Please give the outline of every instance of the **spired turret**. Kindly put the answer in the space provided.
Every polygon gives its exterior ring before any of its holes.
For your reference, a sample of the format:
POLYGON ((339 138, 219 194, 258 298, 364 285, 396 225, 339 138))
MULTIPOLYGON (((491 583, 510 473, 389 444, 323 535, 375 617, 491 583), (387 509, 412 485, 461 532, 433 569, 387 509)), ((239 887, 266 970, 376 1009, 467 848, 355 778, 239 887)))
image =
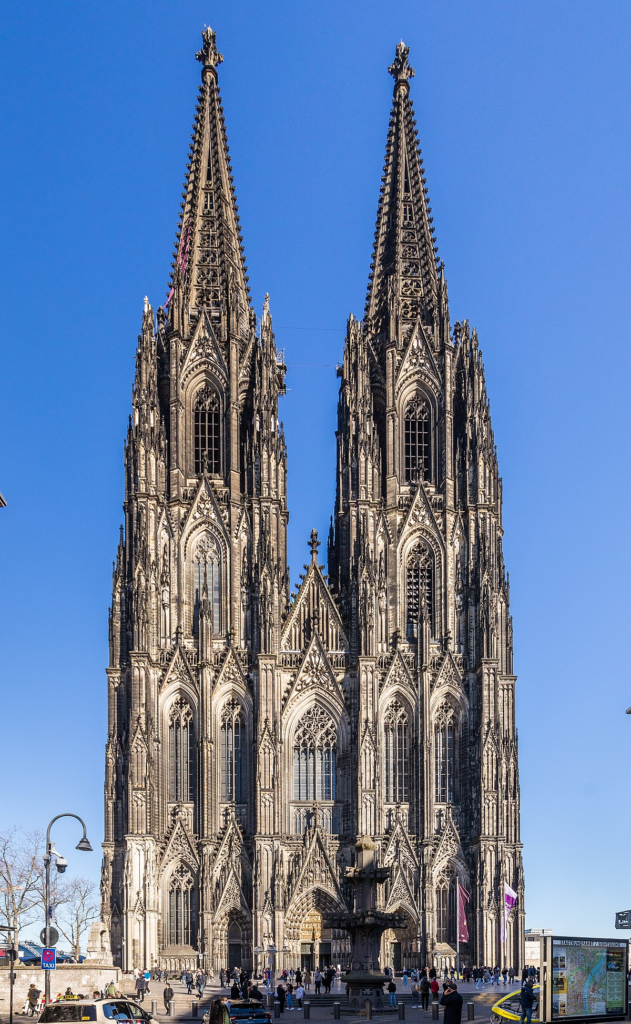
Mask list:
POLYGON ((200 53, 201 79, 168 296, 156 313, 145 298, 125 452, 124 518, 113 573, 108 680, 103 907, 115 961, 128 970, 151 963, 166 969, 260 967, 255 949, 286 948, 280 968, 346 964, 377 1001, 382 989, 373 976, 378 965, 418 967, 455 955, 457 886, 469 891, 469 944, 460 946, 462 963, 522 963, 524 921, 509 589, 502 553, 501 488, 478 337, 465 321, 451 331, 444 268, 437 260, 431 211, 410 96, 411 69, 407 46, 399 44, 391 69, 394 89, 365 318, 349 317, 340 382, 336 505, 328 542, 328 577, 315 530, 296 594, 290 593, 287 563, 287 452, 278 403, 285 391, 285 356, 276 350, 269 296, 258 319, 251 302, 219 84, 220 55, 212 29, 205 28, 200 53), (499 910, 505 881, 519 894, 501 951, 499 910))

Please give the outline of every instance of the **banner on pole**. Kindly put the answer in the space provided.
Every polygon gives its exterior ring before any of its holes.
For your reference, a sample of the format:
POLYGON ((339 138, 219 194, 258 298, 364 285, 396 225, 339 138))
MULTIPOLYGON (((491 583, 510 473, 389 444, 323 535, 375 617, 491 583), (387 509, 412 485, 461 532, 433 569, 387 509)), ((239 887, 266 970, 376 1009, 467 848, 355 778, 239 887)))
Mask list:
POLYGON ((470 899, 470 895, 458 881, 458 939, 459 943, 467 943, 469 939, 468 927, 466 917, 466 907, 470 899))
POLYGON ((511 912, 517 901, 517 893, 506 883, 504 883, 504 908, 502 920, 501 938, 502 944, 505 940, 506 934, 506 924, 511 912))

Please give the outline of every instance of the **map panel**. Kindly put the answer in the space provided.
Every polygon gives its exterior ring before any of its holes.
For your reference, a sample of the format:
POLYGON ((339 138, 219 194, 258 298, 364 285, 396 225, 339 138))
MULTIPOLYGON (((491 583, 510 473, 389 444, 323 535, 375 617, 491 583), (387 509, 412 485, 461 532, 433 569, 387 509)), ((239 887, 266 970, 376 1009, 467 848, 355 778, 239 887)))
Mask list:
POLYGON ((625 1012, 626 951, 623 944, 611 944, 594 940, 568 940, 554 939, 552 950, 552 1016, 555 1020, 564 1017, 622 1016, 625 1012))

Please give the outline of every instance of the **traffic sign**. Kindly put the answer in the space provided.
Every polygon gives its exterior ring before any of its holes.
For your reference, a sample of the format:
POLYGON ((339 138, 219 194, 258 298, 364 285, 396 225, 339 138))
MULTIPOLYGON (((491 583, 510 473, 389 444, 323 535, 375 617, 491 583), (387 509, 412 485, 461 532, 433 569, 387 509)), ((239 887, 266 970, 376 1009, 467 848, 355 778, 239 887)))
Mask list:
POLYGON ((617 912, 616 915, 615 925, 616 929, 631 929, 631 910, 621 912, 617 912))
POLYGON ((47 947, 42 950, 41 967, 45 970, 56 970, 56 950, 52 947, 47 947))
MULTIPOLYGON (((57 946, 59 939, 59 934, 56 928, 50 925, 49 934, 49 941, 51 946, 57 946)), ((46 930, 44 927, 40 933, 40 940, 43 945, 46 943, 46 930)))

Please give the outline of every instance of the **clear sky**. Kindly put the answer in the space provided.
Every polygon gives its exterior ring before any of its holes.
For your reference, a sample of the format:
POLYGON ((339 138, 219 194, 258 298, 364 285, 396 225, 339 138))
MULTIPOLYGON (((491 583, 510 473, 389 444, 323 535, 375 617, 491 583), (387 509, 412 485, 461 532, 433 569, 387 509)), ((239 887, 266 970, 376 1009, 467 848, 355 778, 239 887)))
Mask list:
MULTIPOLYGON (((102 837, 102 783, 106 717, 107 613, 123 491, 123 448, 143 298, 164 302, 200 69, 194 57, 204 23, 213 24, 225 62, 219 70, 253 296, 258 313, 269 290, 278 346, 286 350, 289 391, 282 408, 289 450, 290 563, 293 583, 302 569, 312 525, 325 533, 333 505, 336 375, 347 315, 363 312, 392 89, 387 67, 401 38, 411 47, 412 87, 441 257, 445 260, 453 321, 467 317, 480 332, 504 491, 505 552, 514 614, 527 923, 573 934, 613 934, 614 911, 631 907, 629 776, 631 733, 629 670, 629 275, 631 122, 631 4, 623 2, 362 0, 173 2, 162 0, 26 0, 4 5, 0 22, 2 282, 1 487, 9 506, 0 512, 2 713, 0 823, 42 828, 60 810, 84 815, 95 847, 102 837)), ((57 844, 76 867, 98 876, 100 856, 70 853, 79 837, 61 825, 57 844)))

